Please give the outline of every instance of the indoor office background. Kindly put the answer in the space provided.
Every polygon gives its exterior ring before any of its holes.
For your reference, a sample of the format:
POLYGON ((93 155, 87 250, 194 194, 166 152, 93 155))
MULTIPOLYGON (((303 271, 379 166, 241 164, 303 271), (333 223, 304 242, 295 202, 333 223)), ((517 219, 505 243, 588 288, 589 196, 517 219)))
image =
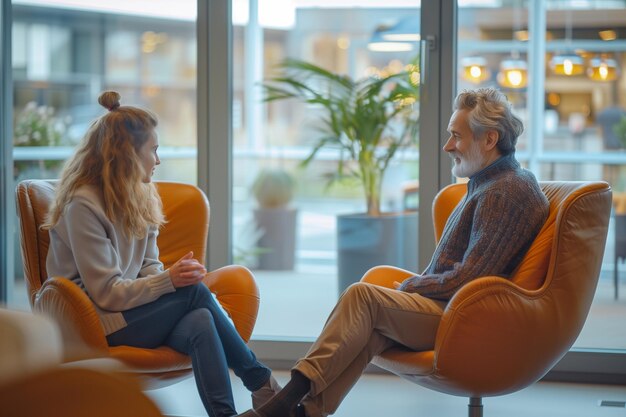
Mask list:
MULTIPOLYGON (((349 181, 326 185, 342 156, 337 150, 323 148, 308 166, 301 166, 319 139, 318 123, 324 109, 292 101, 264 102, 261 83, 278 73, 278 64, 286 58, 298 58, 356 79, 408 71, 423 95, 432 100, 430 108, 420 108, 419 100, 410 105, 421 131, 410 145, 400 149, 391 162, 383 179, 381 205, 384 212, 405 212, 420 219, 411 226, 412 242, 401 242, 416 250, 396 260, 402 266, 424 267, 435 243, 428 226, 433 191, 452 181, 448 158, 440 155, 452 97, 463 88, 496 86, 506 93, 527 128, 519 143, 517 158, 541 180, 606 180, 613 186, 615 202, 599 284, 588 321, 563 369, 590 373, 625 372, 626 338, 623 322, 626 318, 626 244, 617 231, 626 220, 626 1, 618 0, 474 0, 443 1, 456 12, 435 21, 439 54, 434 54, 421 26, 440 3, 415 0, 360 1, 334 0, 232 0, 232 25, 216 29, 192 0, 139 2, 12 0, 12 55, 10 59, 13 79, 12 144, 3 145, 12 152, 13 175, 2 188, 11 194, 17 181, 32 178, 55 178, 92 120, 103 113, 96 100, 101 91, 111 89, 121 92, 123 104, 134 104, 154 110, 158 114, 161 163, 155 177, 208 186, 212 208, 209 260, 213 266, 234 262, 250 266, 259 282, 262 304, 253 340, 261 351, 299 341, 304 346, 318 334, 339 292, 337 216, 366 211, 362 188, 349 181), (279 183, 271 191, 286 196, 289 192, 275 188, 287 183, 296 185, 278 221, 264 223, 262 197, 255 196, 253 185, 263 172, 279 183), (210 63, 201 47, 208 43, 233 63, 210 63), (233 86, 223 98, 201 87, 222 83, 233 86), (212 191, 210 184, 223 183, 229 188, 212 191), (224 134, 213 135, 216 123, 224 134)), ((12 233, 14 277, 7 284, 10 308, 28 309, 17 234, 12 233)))

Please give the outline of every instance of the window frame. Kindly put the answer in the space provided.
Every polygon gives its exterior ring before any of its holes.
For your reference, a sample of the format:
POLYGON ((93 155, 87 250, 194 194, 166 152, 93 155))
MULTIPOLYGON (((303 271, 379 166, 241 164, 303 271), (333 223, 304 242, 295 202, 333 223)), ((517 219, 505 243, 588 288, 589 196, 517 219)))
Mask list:
MULTIPOLYGON (((207 251, 208 267, 214 269, 231 263, 232 221, 229 216, 232 205, 230 169, 232 161, 232 6, 229 0, 216 0, 209 2, 198 0, 197 40, 198 48, 198 184, 208 195, 215 218, 230 220, 213 222, 207 251)), ((457 4, 456 0, 426 1, 422 1, 422 39, 434 36, 435 48, 429 55, 426 70, 430 77, 428 94, 420 98, 422 107, 421 137, 437 139, 420 142, 420 189, 424 201, 431 201, 436 192, 451 181, 449 160, 441 151, 455 91, 456 71, 456 31, 445 30, 456 26, 457 4)), ((6 303, 13 287, 13 270, 15 195, 13 187, 13 153, 12 136, 12 93, 3 95, 0 101, 0 125, 3 139, 0 145, 0 252, 0 303, 6 303)), ((544 379, 573 382, 598 383, 626 383, 626 350, 572 349, 548 374, 544 379)), ((260 358, 279 368, 290 367, 311 345, 311 340, 269 340, 255 339, 250 343, 260 358)), ((11 53, 11 0, 0 0, 0 89, 13 92, 11 53)), ((435 247, 430 209, 424 204, 420 214, 420 267, 435 247)), ((538 5, 532 12, 534 22, 542 8, 538 5)), ((549 160, 550 154, 538 155, 538 161, 549 160)), ((531 68, 541 66, 533 63, 531 68)))

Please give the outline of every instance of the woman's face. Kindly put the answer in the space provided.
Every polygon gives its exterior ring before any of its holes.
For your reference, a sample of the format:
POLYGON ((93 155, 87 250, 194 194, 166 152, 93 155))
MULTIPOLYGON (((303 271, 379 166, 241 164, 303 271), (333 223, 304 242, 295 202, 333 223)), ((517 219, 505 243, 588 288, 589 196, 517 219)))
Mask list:
POLYGON ((144 174, 143 183, 150 183, 155 170, 156 166, 160 164, 160 160, 157 153, 158 145, 159 147, 157 134, 154 129, 149 136, 149 138, 142 146, 139 150, 138 155, 142 166, 144 170, 144 174))

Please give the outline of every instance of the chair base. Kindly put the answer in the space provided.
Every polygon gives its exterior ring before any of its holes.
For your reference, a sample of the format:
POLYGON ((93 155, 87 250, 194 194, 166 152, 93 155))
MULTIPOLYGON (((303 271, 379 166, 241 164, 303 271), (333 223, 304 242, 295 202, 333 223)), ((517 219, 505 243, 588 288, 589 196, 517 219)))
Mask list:
POLYGON ((469 399, 468 410, 468 417, 483 417, 483 411, 482 398, 478 397, 473 397, 469 399))

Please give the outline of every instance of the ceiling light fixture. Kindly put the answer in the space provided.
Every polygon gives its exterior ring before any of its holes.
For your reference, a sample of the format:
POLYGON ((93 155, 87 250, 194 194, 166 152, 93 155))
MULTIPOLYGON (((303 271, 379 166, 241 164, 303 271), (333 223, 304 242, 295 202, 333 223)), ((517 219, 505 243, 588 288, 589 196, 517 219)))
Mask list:
POLYGON ((498 83, 503 87, 517 89, 526 87, 528 79, 527 78, 527 64, 525 61, 518 59, 508 59, 501 62, 500 67, 500 71, 497 76, 498 83))
POLYGON ((609 41, 616 40, 617 38, 617 34, 615 30, 602 30, 604 31, 599 31, 598 33, 600 37, 603 41, 609 41))
POLYGON ((550 66, 554 74, 561 75, 571 76, 583 74, 585 69, 583 59, 579 56, 575 54, 569 54, 567 55, 556 55, 552 58, 550 62, 550 66))
POLYGON ((420 29, 420 24, 419 17, 413 16, 407 16, 398 21, 398 22, 387 30, 381 31, 381 36, 385 41, 402 42, 418 42, 421 40, 420 29))
POLYGON ((616 79, 618 75, 618 69, 617 64, 615 60, 611 58, 601 57, 596 57, 591 59, 587 71, 589 78, 595 81, 612 81, 616 79))
POLYGON ((462 77, 466 80, 476 84, 478 84, 490 78, 491 73, 487 67, 487 62, 485 58, 477 56, 472 57, 466 57, 461 60, 462 70, 462 77))
MULTIPOLYGON (((564 54, 557 54, 550 60, 550 67, 553 73, 557 75, 573 76, 583 74, 585 70, 583 59, 575 53, 569 52, 564 54)), ((571 50, 572 34, 572 21, 571 10, 566 10, 565 39, 566 48, 571 50)))
MULTIPOLYGON (((519 58, 519 51, 514 49, 511 54, 510 58, 501 61, 500 65, 500 69, 497 75, 497 81, 500 86, 513 89, 518 89, 526 87, 528 79, 527 63, 519 58)), ((516 37, 516 33, 521 31, 520 15, 520 10, 522 10, 521 4, 518 0, 513 9, 514 18, 513 35, 513 41, 520 41, 516 37)))
POLYGON ((413 50, 417 45, 420 40, 419 20, 412 16, 402 19, 392 26, 380 26, 374 32, 367 46, 370 51, 379 52, 408 52, 413 50))

